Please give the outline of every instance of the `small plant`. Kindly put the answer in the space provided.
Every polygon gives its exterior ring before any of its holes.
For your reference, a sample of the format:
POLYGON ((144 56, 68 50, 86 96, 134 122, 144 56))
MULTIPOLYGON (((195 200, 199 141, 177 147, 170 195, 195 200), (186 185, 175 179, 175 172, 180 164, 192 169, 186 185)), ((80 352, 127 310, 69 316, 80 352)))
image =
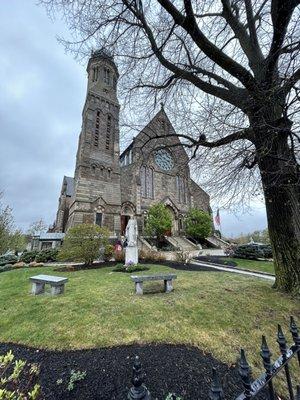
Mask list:
POLYGON ((73 390, 75 386, 75 383, 85 379, 86 375, 86 371, 79 371, 71 370, 70 378, 67 387, 67 389, 69 392, 73 390))
POLYGON ((11 350, 4 355, 0 355, 0 400, 38 400, 40 397, 40 385, 38 384, 39 368, 38 364, 30 364, 23 360, 16 360, 11 350))
POLYGON ((192 258, 190 252, 186 251, 180 251, 176 252, 176 260, 181 263, 188 264, 192 258))
POLYGON ((58 378, 60 379, 57 379, 56 383, 57 385, 61 385, 63 383, 63 379, 62 378, 58 378))
POLYGON ((175 395, 177 394, 169 393, 166 398, 165 400, 183 400, 183 398, 179 396, 175 395))

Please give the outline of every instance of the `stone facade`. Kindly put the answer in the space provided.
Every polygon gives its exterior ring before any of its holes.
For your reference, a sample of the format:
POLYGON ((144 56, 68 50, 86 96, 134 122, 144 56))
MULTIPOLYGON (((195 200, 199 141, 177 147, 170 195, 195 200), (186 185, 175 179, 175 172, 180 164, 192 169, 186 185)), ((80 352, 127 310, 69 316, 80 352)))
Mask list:
POLYGON ((83 121, 79 140, 74 178, 64 177, 55 227, 57 232, 66 232, 69 227, 82 223, 95 223, 107 227, 113 237, 124 233, 129 216, 135 215, 137 219, 139 234, 143 234, 148 209, 153 204, 159 202, 166 204, 173 216, 173 226, 170 234, 177 235, 183 233, 185 213, 192 207, 198 207, 210 213, 209 196, 191 179, 187 155, 177 136, 165 136, 176 133, 163 108, 156 115, 138 135, 120 156, 119 129, 119 106, 117 98, 117 87, 118 71, 112 57, 101 51, 92 54, 87 67, 88 79, 87 96, 83 111, 83 121), (68 185, 73 187, 73 193, 67 192, 68 185))

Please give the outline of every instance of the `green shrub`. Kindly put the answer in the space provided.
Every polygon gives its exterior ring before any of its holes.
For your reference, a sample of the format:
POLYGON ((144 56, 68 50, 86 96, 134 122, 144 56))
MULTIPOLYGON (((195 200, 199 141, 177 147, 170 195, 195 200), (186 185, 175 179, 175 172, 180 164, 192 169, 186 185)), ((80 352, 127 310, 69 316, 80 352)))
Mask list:
POLYGON ((149 270, 149 268, 143 265, 139 264, 134 265, 130 265, 126 266, 122 264, 117 264, 113 270, 115 272, 119 272, 130 273, 134 272, 143 271, 149 270))
POLYGON ((107 244, 104 249, 104 251, 103 255, 104 261, 108 261, 113 257, 114 251, 114 246, 109 244, 107 244))
POLYGON ((197 240, 206 238, 211 234, 212 226, 212 220, 210 215, 202 210, 195 208, 191 208, 187 214, 185 221, 185 229, 187 234, 193 238, 197 240))
POLYGON ((18 257, 15 255, 2 255, 4 256, 0 256, 0 266, 3 266, 7 264, 13 264, 17 262, 18 261, 18 257))
POLYGON ((20 261, 22 261, 26 263, 30 263, 30 262, 34 261, 38 253, 38 251, 34 250, 35 251, 31 251, 23 252, 23 253, 20 258, 20 261))
POLYGON ((263 250, 258 247, 260 246, 250 244, 248 245, 242 245, 238 246, 235 248, 233 256, 238 258, 253 259, 264 258, 264 254, 263 250))
POLYGON ((167 231, 171 230, 172 226, 172 217, 171 213, 165 205, 161 203, 157 203, 150 206, 147 216, 146 225, 146 229, 145 227, 146 233, 150 236, 156 236, 158 243, 166 233, 167 231))
POLYGON ((108 243, 108 238, 109 234, 108 230, 97 225, 91 224, 79 224, 69 229, 65 237, 64 242, 59 252, 58 258, 63 261, 83 261, 87 265, 91 265, 95 259, 99 257, 100 253, 99 251, 100 247, 105 247, 108 243))
POLYGON ((7 265, 0 266, 0 273, 2 272, 9 271, 13 269, 13 265, 11 264, 5 264, 7 265))
POLYGON ((47 250, 42 250, 36 254, 35 261, 38 262, 46 263, 47 262, 53 262, 57 261, 58 253, 59 252, 58 249, 45 249, 47 250))

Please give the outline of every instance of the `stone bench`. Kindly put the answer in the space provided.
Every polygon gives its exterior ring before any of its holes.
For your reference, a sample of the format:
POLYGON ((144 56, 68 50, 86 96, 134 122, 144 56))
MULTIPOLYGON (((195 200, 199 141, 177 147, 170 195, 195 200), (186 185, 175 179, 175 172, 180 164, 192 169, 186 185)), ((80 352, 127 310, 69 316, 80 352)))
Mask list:
POLYGON ((46 275, 39 275, 31 277, 29 279, 32 283, 32 294, 37 295, 41 294, 45 292, 45 284, 50 284, 51 288, 51 295, 58 295, 64 293, 64 287, 66 282, 68 282, 68 279, 63 277, 46 275))
POLYGON ((131 276, 131 281, 135 282, 135 286, 136 294, 142 295, 143 293, 143 283, 144 281, 148 281, 163 280, 164 282, 164 288, 166 293, 172 292, 173 288, 173 280, 177 278, 177 275, 173 274, 159 274, 157 275, 147 275, 131 276))

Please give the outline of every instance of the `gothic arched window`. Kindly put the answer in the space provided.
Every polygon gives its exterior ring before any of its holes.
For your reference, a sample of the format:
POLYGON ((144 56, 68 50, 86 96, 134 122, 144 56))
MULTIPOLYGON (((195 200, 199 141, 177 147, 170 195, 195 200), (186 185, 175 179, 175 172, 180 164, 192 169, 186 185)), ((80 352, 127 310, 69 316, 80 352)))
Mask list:
POLYGON ((106 137, 106 149, 109 149, 110 145, 110 141, 112 128, 112 119, 110 115, 107 116, 107 120, 106 137))
POLYGON ((154 188, 153 181, 153 169, 149 167, 143 166, 142 166, 140 170, 141 187, 141 191, 142 197, 148 198, 152 198, 154 197, 153 188, 154 188))
POLYGON ((109 85, 110 83, 110 70, 108 68, 104 68, 104 77, 103 79, 105 83, 109 85))
POLYGON ((178 197, 179 203, 187 204, 187 183, 185 178, 181 176, 177 175, 176 178, 176 182, 178 197))
POLYGON ((94 139, 94 146, 98 147, 99 141, 99 133, 100 117, 100 111, 97 111, 95 124, 94 139))

